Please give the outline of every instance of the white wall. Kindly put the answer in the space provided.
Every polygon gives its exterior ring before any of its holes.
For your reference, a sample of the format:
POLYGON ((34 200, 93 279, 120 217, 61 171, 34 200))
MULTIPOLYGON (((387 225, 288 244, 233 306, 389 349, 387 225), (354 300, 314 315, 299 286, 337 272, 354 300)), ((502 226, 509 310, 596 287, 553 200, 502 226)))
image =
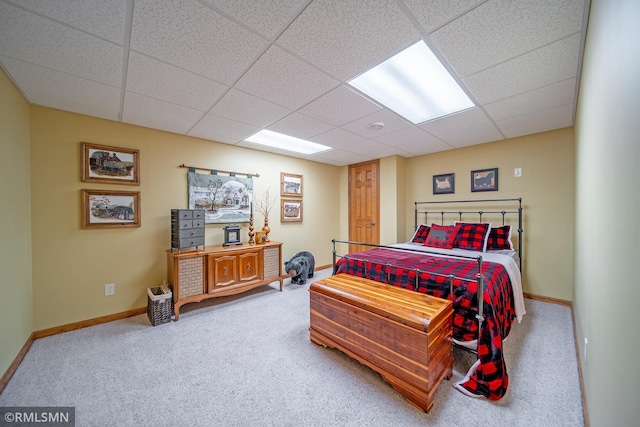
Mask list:
POLYGON ((589 417, 592 426, 625 426, 638 425, 640 418, 638 391, 640 385, 638 315, 637 307, 640 300, 640 280, 637 269, 640 239, 640 194, 638 173, 640 157, 640 4, 637 0, 592 0, 581 82, 576 129, 576 198, 574 311, 589 417), (587 352, 584 343, 585 336, 588 340, 587 352))

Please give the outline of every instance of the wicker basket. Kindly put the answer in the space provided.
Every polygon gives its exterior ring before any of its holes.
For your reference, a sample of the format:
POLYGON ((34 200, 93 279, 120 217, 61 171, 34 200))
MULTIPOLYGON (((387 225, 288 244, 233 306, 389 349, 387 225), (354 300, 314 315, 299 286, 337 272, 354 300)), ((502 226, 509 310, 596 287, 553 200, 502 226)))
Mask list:
POLYGON ((147 313, 150 321, 153 326, 169 322, 171 320, 172 308, 172 292, 164 285, 147 289, 148 297, 148 302, 147 313))

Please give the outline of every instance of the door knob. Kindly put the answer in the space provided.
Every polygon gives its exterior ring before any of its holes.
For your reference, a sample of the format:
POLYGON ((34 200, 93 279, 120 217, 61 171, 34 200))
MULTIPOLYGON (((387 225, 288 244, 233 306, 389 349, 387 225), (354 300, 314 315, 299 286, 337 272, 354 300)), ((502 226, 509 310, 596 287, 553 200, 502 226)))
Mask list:
POLYGON ((372 221, 371 224, 373 226, 377 225, 376 224, 375 221, 372 221))

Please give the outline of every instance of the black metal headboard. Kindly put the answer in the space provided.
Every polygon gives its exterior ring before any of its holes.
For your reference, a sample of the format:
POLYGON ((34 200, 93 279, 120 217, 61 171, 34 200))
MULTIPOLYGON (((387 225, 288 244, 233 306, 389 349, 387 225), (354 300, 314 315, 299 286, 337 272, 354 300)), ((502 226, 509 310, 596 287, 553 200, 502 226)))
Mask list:
POLYGON ((458 221, 469 220, 470 215, 477 219, 481 223, 484 215, 500 215, 503 226, 509 224, 506 218, 517 214, 517 229, 518 235, 517 250, 520 266, 522 272, 523 224, 523 217, 522 198, 504 199, 492 199, 470 200, 414 202, 414 231, 421 223, 437 222, 439 217, 440 224, 444 225, 445 217, 449 218, 457 215, 458 221), (482 205, 484 209, 476 210, 469 210, 474 206, 482 205), (435 206, 431 209, 432 205, 437 205, 444 207, 438 210, 435 206), (424 218, 423 222, 420 218, 424 218))

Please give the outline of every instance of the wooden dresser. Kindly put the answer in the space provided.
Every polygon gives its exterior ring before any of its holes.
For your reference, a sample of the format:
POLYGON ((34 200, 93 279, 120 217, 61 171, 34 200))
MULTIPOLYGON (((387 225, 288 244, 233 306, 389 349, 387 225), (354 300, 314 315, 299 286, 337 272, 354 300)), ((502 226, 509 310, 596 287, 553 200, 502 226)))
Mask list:
POLYGON ((175 321, 179 320, 179 310, 182 305, 193 302, 198 302, 208 298, 232 295, 247 291, 256 287, 269 284, 279 280, 281 292, 283 284, 282 265, 282 243, 271 241, 265 244, 255 245, 244 244, 235 246, 204 246, 204 249, 186 252, 177 252, 167 251, 168 261, 168 278, 173 294, 175 321))
POLYGON ((338 349, 377 372, 412 404, 427 413, 433 404, 435 391, 442 378, 451 378, 453 366, 452 343, 452 302, 412 291, 344 274, 339 274, 314 282, 310 287, 310 339, 317 344, 338 349))

